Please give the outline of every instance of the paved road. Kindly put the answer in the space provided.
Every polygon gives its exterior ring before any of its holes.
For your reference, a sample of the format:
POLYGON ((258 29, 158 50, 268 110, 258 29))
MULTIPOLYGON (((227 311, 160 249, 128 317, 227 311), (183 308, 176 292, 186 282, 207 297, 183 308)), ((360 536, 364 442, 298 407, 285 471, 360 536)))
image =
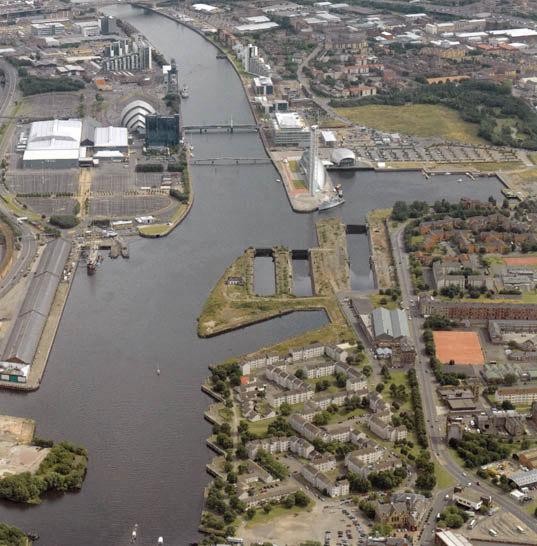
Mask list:
MULTIPOLYGON (((497 488, 487 484, 476 486, 476 478, 459 466, 452 457, 444 440, 444 435, 441 430, 437 418, 433 389, 436 383, 429 367, 428 360, 421 337, 423 329, 423 320, 419 315, 416 296, 413 291, 408 261, 408 257, 404 251, 403 234, 403 228, 399 228, 392 235, 392 246, 404 304, 408 311, 410 333, 417 352, 416 371, 420 387, 428 437, 432 458, 452 476, 458 484, 466 484, 471 483, 472 489, 483 495, 491 496, 494 503, 504 510, 513 514, 531 529, 537 531, 537 520, 528 514, 522 509, 505 494, 499 493, 497 488)), ((437 494, 431 515, 422 539, 421 544, 429 544, 433 539, 431 529, 435 527, 432 522, 442 506, 446 490, 437 494)))
MULTIPOLYGON (((37 251, 37 242, 34 234, 28 225, 21 223, 20 251, 14 251, 15 256, 10 269, 4 278, 0 282, 0 298, 4 296, 23 276, 30 265, 37 251)), ((15 99, 17 95, 16 85, 17 81, 17 73, 15 68, 10 64, 4 61, 0 61, 0 68, 4 70, 6 80, 5 91, 0 98, 0 116, 5 116, 9 115, 15 103, 15 99)), ((11 141, 12 135, 15 129, 15 123, 12 123, 5 135, 0 145, 0 158, 4 157, 11 141)), ((0 202, 0 210, 15 222, 17 217, 1 199, 0 202)), ((6 188, 2 184, 0 187, 0 195, 6 195, 6 188)))

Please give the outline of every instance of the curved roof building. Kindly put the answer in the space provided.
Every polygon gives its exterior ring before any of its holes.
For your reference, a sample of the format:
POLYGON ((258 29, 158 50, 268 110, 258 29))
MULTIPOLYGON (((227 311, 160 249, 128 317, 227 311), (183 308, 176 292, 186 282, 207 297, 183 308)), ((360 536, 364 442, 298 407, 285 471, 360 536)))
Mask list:
POLYGON ((345 148, 338 148, 332 151, 331 158, 332 162, 337 165, 353 165, 355 162, 355 155, 353 151, 349 149, 345 148))
POLYGON ((152 114, 156 114, 156 110, 148 102, 138 99, 131 102, 125 106, 121 113, 121 125, 132 131, 138 131, 145 132, 145 126, 146 124, 145 119, 146 115, 152 114))

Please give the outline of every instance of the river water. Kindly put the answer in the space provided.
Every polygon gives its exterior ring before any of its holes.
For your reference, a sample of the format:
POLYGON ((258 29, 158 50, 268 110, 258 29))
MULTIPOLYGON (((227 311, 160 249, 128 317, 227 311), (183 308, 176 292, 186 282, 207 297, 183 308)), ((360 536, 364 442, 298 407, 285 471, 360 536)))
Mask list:
MULTIPOLYGON (((95 276, 88 277, 82 269, 76 276, 40 390, 29 395, 0 391, 0 413, 35 418, 38 436, 59 441, 66 439, 88 447, 90 455, 88 474, 81 492, 46 498, 40 506, 0 505, 0 519, 41 535, 40 546, 120 546, 128 543, 133 523, 139 523, 141 544, 156 544, 156 537, 163 534, 167 544, 184 545, 196 539, 204 485, 209 481, 204 468, 211 455, 204 444, 210 428, 201 418, 209 400, 200 392, 200 385, 207 374, 207 365, 250 351, 325 323, 324 313, 291 315, 212 339, 200 340, 196 334, 196 319, 207 295, 227 266, 250 245, 260 247, 283 245, 300 250, 315 245, 315 215, 293 214, 272 166, 193 167, 195 203, 188 217, 168 238, 152 240, 139 239, 132 243, 130 261, 105 261, 95 276), (163 372, 158 377, 155 372, 157 364, 163 372)), ((227 62, 215 59, 215 49, 199 35, 167 19, 124 5, 106 10, 134 24, 167 58, 175 57, 181 76, 192 92, 183 105, 184 123, 221 122, 232 116, 235 123, 249 123, 252 118, 240 81, 227 62)), ((491 194, 499 198, 500 184, 494 179, 458 184, 455 177, 440 177, 425 181, 420 175, 361 173, 341 178, 348 203, 327 215, 341 215, 347 223, 362 223, 367 209, 392 206, 394 200, 453 198, 462 195, 484 198, 491 194)), ((258 157, 265 154, 259 139, 249 134, 191 136, 197 157, 258 157)), ((366 287, 371 285, 366 237, 353 235, 349 242, 354 281, 366 287)))

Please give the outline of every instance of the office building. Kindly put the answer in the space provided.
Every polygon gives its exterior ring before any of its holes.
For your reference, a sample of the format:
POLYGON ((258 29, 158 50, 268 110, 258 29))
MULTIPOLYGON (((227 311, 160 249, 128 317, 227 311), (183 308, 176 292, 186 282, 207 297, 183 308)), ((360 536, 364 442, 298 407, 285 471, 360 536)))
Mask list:
POLYGON ((146 115, 146 147, 151 148, 176 147, 179 145, 180 135, 180 129, 179 114, 170 116, 152 115, 146 115))

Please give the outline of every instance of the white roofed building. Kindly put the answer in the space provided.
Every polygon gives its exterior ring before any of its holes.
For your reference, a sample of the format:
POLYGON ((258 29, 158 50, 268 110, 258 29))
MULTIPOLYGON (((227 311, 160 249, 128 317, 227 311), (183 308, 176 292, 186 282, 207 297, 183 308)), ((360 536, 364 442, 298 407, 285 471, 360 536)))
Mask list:
POLYGON ((32 123, 25 152, 23 158, 23 168, 70 168, 78 166, 78 162, 82 129, 82 122, 78 120, 49 120, 32 123))
POLYGON ((272 137, 276 146, 291 146, 308 147, 310 142, 310 130, 305 121, 297 112, 288 112, 286 113, 275 113, 272 122, 272 137))
POLYGON ((95 142, 94 147, 95 151, 118 151, 124 153, 128 153, 128 130, 124 127, 116 127, 110 126, 108 127, 100 127, 96 128, 94 134, 95 142))

